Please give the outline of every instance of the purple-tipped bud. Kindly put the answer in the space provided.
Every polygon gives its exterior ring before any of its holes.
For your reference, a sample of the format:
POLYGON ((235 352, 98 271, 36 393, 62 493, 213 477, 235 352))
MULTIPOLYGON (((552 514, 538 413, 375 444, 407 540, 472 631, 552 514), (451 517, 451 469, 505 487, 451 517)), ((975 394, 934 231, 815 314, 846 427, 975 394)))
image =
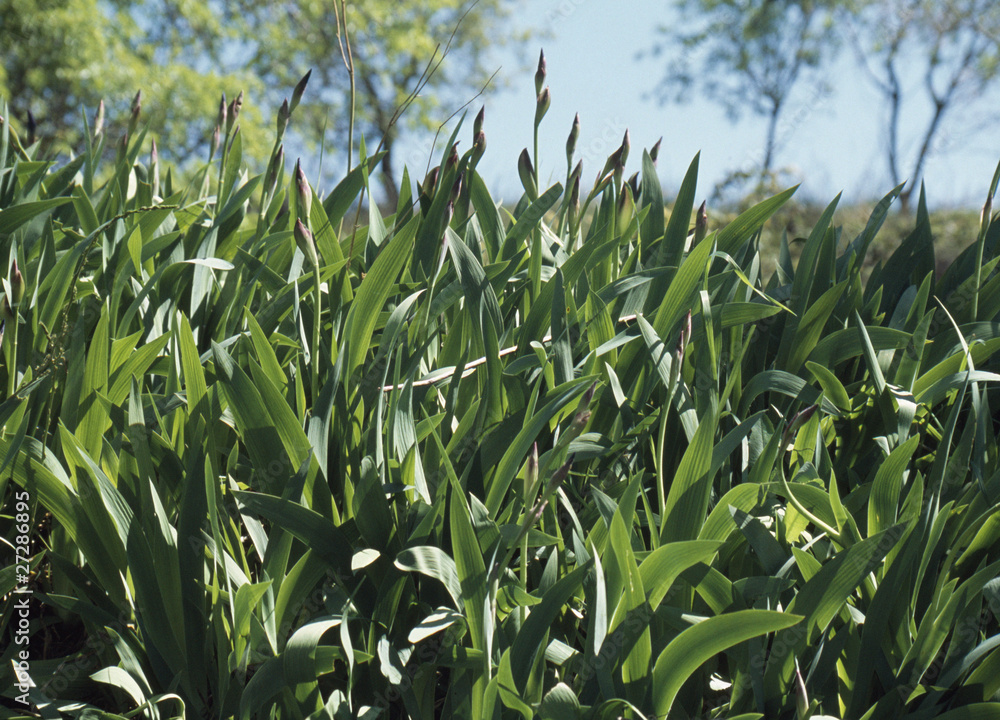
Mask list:
POLYGON ((579 221, 580 205, 580 176, 575 176, 572 181, 570 196, 570 201, 568 209, 568 219, 571 236, 575 236, 579 221))
POLYGON ((284 160, 284 154, 283 145, 279 144, 278 148, 270 160, 265 176, 265 181, 264 192, 269 195, 273 192, 277 183, 278 172, 284 160))
POLYGON ((535 505, 532 522, 537 522, 544 510, 548 498, 552 496, 563 482, 568 475, 570 469, 575 459, 575 455, 571 454, 563 465, 559 467, 549 480, 546 486, 543 497, 540 502, 535 505))
POLYGON ((628 157, 631 145, 630 140, 630 134, 628 129, 626 129, 621 146, 621 162, 623 166, 626 164, 628 157))
POLYGON ((537 128, 551 105, 551 93, 549 88, 545 87, 543 91, 538 96, 536 100, 536 109, 534 121, 535 126, 537 128))
POLYGON ((128 146, 129 134, 126 130, 122 135, 118 144, 116 154, 116 163, 122 161, 126 156, 128 146))
POLYGON ((209 163, 214 159, 215 155, 218 150, 220 142, 220 128, 218 125, 214 128, 210 144, 210 150, 209 163))
POLYGON ((580 118, 578 112, 575 116, 566 144, 566 150, 567 164, 570 164, 575 153, 580 131, 580 118))
POLYGON ((697 212, 695 224, 694 244, 700 243, 707 233, 708 220, 707 209, 707 201, 703 201, 697 212))
POLYGON ((283 137, 288 125, 290 117, 290 108, 288 100, 285 99, 279 109, 277 115, 277 137, 279 140, 283 137))
POLYGON ((615 158, 613 168, 614 181, 616 187, 621 187, 624 170, 624 164, 621 158, 621 151, 620 149, 615 158))
POLYGON ((529 488, 534 487, 537 480, 539 463, 537 442, 533 443, 527 460, 526 469, 526 486, 529 488))
POLYGON ((590 410, 588 409, 577 413, 576 413, 570 426, 567 432, 574 439, 582 433, 590 419, 592 414, 590 410))
POLYGON ((9 284, 11 289, 11 300, 15 306, 19 304, 23 296, 25 288, 25 282, 22 274, 18 266, 16 258, 15 257, 13 264, 11 276, 9 284))
POLYGON ((464 172, 459 173, 452 187, 449 197, 449 202, 454 203, 458 198, 461 193, 464 177, 464 172))
MULTIPOLYGON (((454 202, 449 200, 446 207, 445 212, 445 220, 444 225, 446 228, 450 225, 452 220, 454 216, 454 202)), ((447 242, 447 233, 445 233, 442 238, 442 242, 445 243, 447 242)))
POLYGON ((654 145, 649 152, 651 160, 653 161, 654 165, 656 164, 660 150, 662 141, 662 136, 654 145))
POLYGON ((244 94, 241 90, 238 95, 230 104, 227 111, 226 132, 228 136, 238 118, 243 103, 244 94))
POLYGON ((319 267, 319 261, 313 236, 307 226, 303 223, 301 219, 297 219, 294 228, 294 235, 297 246, 311 263, 313 267, 319 267))
POLYGON ((226 127, 228 113, 227 112, 227 102, 225 92, 222 92, 217 117, 217 125, 220 127, 226 127))
POLYGON ((534 169, 527 149, 523 149, 518 160, 518 173, 523 186, 530 200, 534 201, 538 197, 537 184, 534 175, 534 169))
POLYGON ((619 166, 623 167, 623 164, 621 160, 622 148, 620 147, 607 157, 605 165, 600 174, 599 178, 604 176, 613 171, 619 166))
POLYGON ((291 101, 289 105, 289 112, 294 111, 301 99, 303 95, 311 75, 312 69, 310 69, 298 82, 293 90, 291 101))
POLYGON ((295 168, 296 196, 298 211, 298 218, 302 220, 308 224, 311 212, 312 196, 312 192, 299 160, 297 160, 295 168))
POLYGON ((93 136, 96 141, 103 133, 105 120, 105 107, 104 102, 102 99, 99 103, 95 118, 93 136))
POLYGON ((441 170, 440 166, 435 166, 426 176, 421 187, 422 191, 428 198, 432 198, 434 196, 441 170))
POLYGON ((534 77, 536 94, 537 95, 541 93, 547 73, 546 66, 546 62, 544 54, 544 50, 541 49, 537 69, 534 77))
POLYGON ((457 141, 452 147, 449 155, 447 159, 444 171, 446 174, 456 169, 459 162, 458 145, 457 141))
POLYGON ((27 144, 30 145, 34 144, 36 138, 37 122, 31 110, 27 110, 27 121, 26 125, 27 133, 27 144))
POLYGON ((141 109, 142 105, 141 100, 141 91, 139 89, 133 99, 130 108, 129 133, 134 134, 138 126, 139 119, 141 114, 141 109))
POLYGON ((482 106, 474 121, 473 128, 473 137, 476 138, 483 130, 485 115, 485 106, 482 106))
POLYGON ((485 153, 486 145, 486 137, 484 132, 480 131, 475 137, 472 156, 470 164, 474 168, 485 153))
POLYGON ((787 448, 789 442, 794 434, 803 426, 808 422, 819 407, 818 405, 813 404, 794 415, 790 421, 786 429, 782 439, 782 448, 787 448))

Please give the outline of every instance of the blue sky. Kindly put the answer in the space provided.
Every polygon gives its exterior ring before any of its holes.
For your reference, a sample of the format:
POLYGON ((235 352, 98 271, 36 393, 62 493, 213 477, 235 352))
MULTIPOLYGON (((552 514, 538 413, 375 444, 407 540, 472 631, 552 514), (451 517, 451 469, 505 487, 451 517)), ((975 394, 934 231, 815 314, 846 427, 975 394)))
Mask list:
MULTIPOLYGON (((657 38, 655 28, 672 17, 668 0, 534 0, 521 4, 520 25, 542 33, 528 45, 529 57, 516 57, 510 50, 493 53, 506 89, 474 102, 467 122, 485 103, 488 149, 478 169, 493 192, 510 203, 521 193, 515 163, 522 148, 531 146, 535 99, 533 77, 539 47, 544 47, 553 102, 540 131, 541 174, 548 184, 565 179, 565 141, 576 112, 582 117, 577 156, 584 159, 584 180, 589 184, 629 127, 633 148, 626 174, 639 170, 642 149, 664 136, 658 167, 661 180, 668 195, 677 188, 693 156, 701 151, 698 197, 709 197, 715 185, 733 169, 753 167, 762 150, 765 120, 749 115, 733 125, 719 106, 703 100, 679 105, 660 105, 647 95, 662 76, 662 60, 637 60, 638 51, 651 48, 657 38)), ((776 167, 791 167, 801 195, 825 203, 842 190, 849 201, 862 201, 880 196, 892 188, 882 149, 882 107, 849 52, 844 51, 831 74, 832 93, 823 96, 805 88, 792 98, 779 136, 786 139, 777 156, 776 167)), ((1000 156, 1000 136, 960 134, 958 125, 949 125, 941 143, 944 149, 930 160, 924 173, 929 199, 935 205, 981 205, 1000 156)), ((422 177, 421 150, 409 146, 401 158, 422 177)), ((903 125, 904 139, 918 129, 903 125)), ((914 105, 906 111, 918 113, 925 109, 914 105)), ((920 77, 906 79, 915 87, 920 77)))

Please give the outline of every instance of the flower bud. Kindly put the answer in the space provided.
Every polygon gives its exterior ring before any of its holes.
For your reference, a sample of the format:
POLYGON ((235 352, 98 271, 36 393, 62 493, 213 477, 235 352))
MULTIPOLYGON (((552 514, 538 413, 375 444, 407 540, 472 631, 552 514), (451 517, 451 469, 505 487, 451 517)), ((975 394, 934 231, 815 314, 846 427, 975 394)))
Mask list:
POLYGON ((295 168, 295 176, 297 197, 298 217, 308 224, 311 211, 312 196, 312 192, 308 182, 300 164, 300 160, 297 160, 295 168))
POLYGON ((610 172, 614 171, 618 167, 624 165, 621 161, 622 148, 620 147, 607 157, 605 165, 599 175, 599 179, 604 177, 610 172))
POLYGON ((458 143, 456 142, 452 147, 444 169, 445 174, 449 173, 457 168, 459 162, 458 143))
POLYGON ((130 108, 130 117, 128 126, 130 135, 134 135, 138 126, 138 124, 141 112, 141 90, 136 93, 133 99, 130 108))
POLYGON ((577 176, 572 179, 568 212, 568 220, 570 231, 570 236, 574 237, 578 228, 580 208, 580 177, 577 176))
POLYGON ((571 164, 572 160, 578 141, 580 129, 580 118, 578 112, 575 116, 566 144, 566 150, 567 164, 571 164))
POLYGON ((458 198, 461 192, 464 176, 464 172, 459 173, 452 187, 449 197, 449 202, 454 203, 458 198))
POLYGON ((532 488, 537 483, 539 462, 537 442, 533 443, 527 461, 526 466, 525 479, 527 488, 532 488))
POLYGON ((655 165, 657 161, 662 141, 662 136, 654 145, 651 149, 649 153, 651 159, 655 165))
POLYGON ((279 109, 277 115, 277 137, 279 141, 283 137, 288 125, 290 117, 290 109, 288 100, 285 99, 279 109))
POLYGON ((270 195, 274 191, 277 181, 279 170, 284 160, 284 154, 283 145, 279 144, 277 151, 273 155, 269 163, 265 176, 265 181, 264 190, 265 194, 270 195))
POLYGON ((615 187, 621 188, 624 169, 624 164, 621 159, 622 152, 621 148, 616 155, 613 167, 613 172, 615 187))
POLYGON ((217 117, 217 124, 220 128, 226 126, 227 120, 227 104, 225 92, 222 92, 217 117))
POLYGON ((242 90, 238 95, 230 104, 228 108, 226 124, 226 134, 229 134, 238 118, 243 102, 244 94, 242 90))
POLYGON ((435 166, 425 177, 424 181, 421 187, 421 192, 429 198, 433 198, 440 174, 441 169, 440 166, 435 166))
POLYGON ((288 107, 289 113, 295 109, 299 103, 303 95, 311 75, 312 69, 310 69, 298 82, 293 90, 291 101, 288 107))
POLYGON ((483 130, 485 115, 485 106, 482 106, 474 121, 473 128, 473 134, 474 140, 483 130))
POLYGON ((703 201, 697 212, 695 224, 694 243, 696 246, 704 238, 707 232, 708 221, 707 210, 707 201, 703 201))
POLYGON ((10 280, 11 298, 13 305, 18 306, 23 296, 25 288, 25 282, 22 274, 18 266, 16 258, 15 257, 13 264, 11 276, 10 280))
POLYGON ((789 422, 782 439, 782 449, 787 448, 789 442, 794 434, 803 426, 808 422, 819 407, 818 405, 814 404, 795 414, 789 422))
POLYGON ((475 167, 485 152, 486 146, 486 137, 484 132, 480 131, 475 138, 472 157, 470 162, 470 166, 475 167))
POLYGON ((123 161, 126 158, 128 146, 129 134, 126 130, 122 135, 118 144, 116 155, 116 164, 123 161))
POLYGON ((301 219, 297 219, 294 228, 294 235, 296 244, 310 262, 314 268, 319 266, 319 261, 313 236, 301 219))
POLYGON ((551 93, 549 88, 547 86, 538 96, 536 100, 536 109, 534 121, 535 127, 539 126, 541 121, 551 105, 551 93))
POLYGON ((99 103, 95 118, 93 136, 96 141, 103 133, 105 118, 105 107, 104 102, 102 99, 99 103))
POLYGON ((518 173, 523 186, 530 200, 534 201, 538 197, 537 184, 534 175, 534 169, 527 149, 526 148, 521 151, 518 161, 518 173))
POLYGON ((628 129, 626 129, 621 146, 621 162, 623 166, 626 164, 628 157, 630 149, 630 134, 628 129))
POLYGON ((547 74, 546 69, 546 62, 543 49, 540 53, 538 65, 534 79, 535 81, 535 85, 536 95, 540 94, 547 74))

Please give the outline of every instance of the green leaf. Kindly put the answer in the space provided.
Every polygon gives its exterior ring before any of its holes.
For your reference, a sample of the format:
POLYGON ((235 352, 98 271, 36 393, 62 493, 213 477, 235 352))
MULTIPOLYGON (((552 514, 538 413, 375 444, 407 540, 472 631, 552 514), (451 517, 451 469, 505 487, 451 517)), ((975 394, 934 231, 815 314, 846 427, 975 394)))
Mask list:
POLYGON ((432 546, 416 546, 404 550, 399 553, 395 561, 396 567, 403 571, 420 573, 439 580, 445 587, 454 601, 456 609, 462 611, 465 604, 463 596, 462 585, 455 560, 448 556, 442 549, 432 546))
POLYGON ((720 652, 751 638, 788 628, 804 620, 801 616, 764 610, 744 610, 728 614, 711 617, 683 631, 667 645, 656 660, 652 675, 653 711, 658 717, 666 717, 683 683, 705 662, 720 652))
POLYGON ((535 606, 515 638, 510 651, 512 677, 519 692, 524 692, 535 657, 548 633, 551 626, 565 605, 580 587, 592 564, 592 560, 577 568, 556 582, 544 595, 541 603, 535 606))

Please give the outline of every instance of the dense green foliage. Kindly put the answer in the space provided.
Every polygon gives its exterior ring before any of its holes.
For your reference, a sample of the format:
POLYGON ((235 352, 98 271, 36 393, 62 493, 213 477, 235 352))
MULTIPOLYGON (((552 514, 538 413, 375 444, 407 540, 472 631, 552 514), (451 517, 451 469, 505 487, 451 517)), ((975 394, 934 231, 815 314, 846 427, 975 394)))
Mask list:
MULTIPOLYGON (((1000 227, 987 208, 979 235, 940 278, 923 201, 908 239, 862 283, 862 269, 899 189, 884 197, 857 238, 842 237, 832 202, 809 233, 795 265, 785 241, 773 275, 761 276, 760 230, 795 191, 781 192, 719 227, 694 210, 698 161, 692 162, 667 215, 653 155, 643 152, 641 176, 624 181, 627 141, 583 193, 569 148, 566 187, 541 188, 526 152, 521 166, 526 192, 511 213, 497 207, 476 168, 482 148, 478 118, 469 153, 449 149, 412 198, 406 174, 395 214, 355 209, 379 157, 366 157, 328 197, 316 196, 300 170, 287 179, 278 152, 262 176, 244 171, 241 134, 230 128, 219 160, 183 189, 146 156, 144 133, 134 133, 106 168, 100 143, 64 166, 35 157, 4 124, 0 130, 0 248, 8 259, 0 414, 0 525, 9 544, 20 544, 17 513, 30 513, 30 711, 46 717, 516 718, 713 717, 1000 717, 1000 482, 995 385, 1000 344, 1000 227)), ((24 711, 12 666, 21 617, 7 601, 2 614, 4 717, 24 711)), ((10 601, 21 582, 12 566, 0 572, 0 591, 10 601)))

